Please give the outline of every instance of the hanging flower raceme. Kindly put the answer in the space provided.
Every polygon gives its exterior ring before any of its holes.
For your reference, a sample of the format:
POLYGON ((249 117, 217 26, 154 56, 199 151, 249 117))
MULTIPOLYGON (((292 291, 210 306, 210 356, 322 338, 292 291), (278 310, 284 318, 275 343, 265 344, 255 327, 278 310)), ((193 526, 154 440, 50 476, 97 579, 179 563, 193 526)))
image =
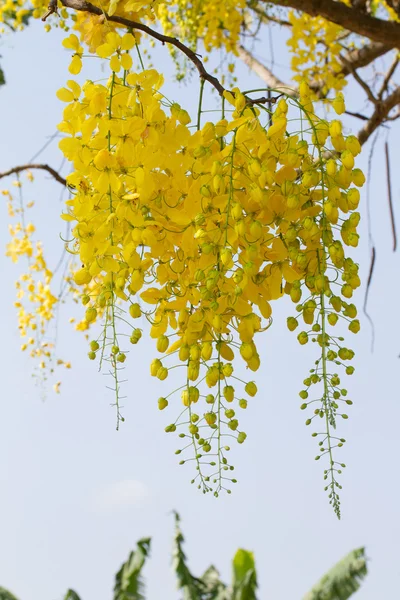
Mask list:
MULTIPOLYGON (((55 310, 59 299, 53 294, 53 273, 48 267, 44 256, 41 242, 32 240, 36 229, 32 222, 26 222, 26 212, 34 205, 33 201, 24 205, 22 191, 22 183, 19 178, 13 183, 18 191, 18 203, 10 190, 3 190, 2 195, 8 199, 8 213, 10 218, 18 220, 8 226, 11 240, 6 247, 6 256, 10 257, 14 264, 24 260, 27 264, 27 271, 21 274, 15 284, 16 290, 16 300, 14 305, 17 310, 19 332, 22 339, 21 350, 27 351, 37 364, 37 368, 34 375, 40 382, 46 381, 50 375, 54 373, 55 365, 63 365, 70 369, 70 363, 56 358, 53 338, 49 332, 49 328, 55 316, 55 310)), ((57 382, 54 387, 57 393, 61 382, 57 382)), ((28 179, 33 180, 32 174, 28 172, 28 179)))
MULTIPOLYGON (((86 50, 107 64, 105 80, 80 83, 70 78, 56 95, 65 106, 59 129, 63 136, 59 146, 72 169, 66 180, 71 193, 62 216, 72 230, 67 249, 78 260, 65 280, 66 286, 83 307, 76 329, 84 332, 89 342, 88 357, 108 370, 114 381, 117 428, 122 420, 120 371, 148 332, 156 347, 149 374, 163 382, 175 366, 182 375, 178 388, 158 398, 158 408, 171 414, 165 431, 178 434, 180 464, 195 463, 194 482, 203 492, 231 491, 233 465, 228 457, 232 442, 242 444, 246 439, 240 417, 257 393, 260 337, 272 324, 272 302, 288 295, 296 307, 287 324, 302 346, 314 341, 317 354, 300 394, 308 425, 319 423, 314 433, 320 449, 316 459, 328 459, 324 477, 333 509, 340 515, 337 476, 345 465, 336 461, 334 451, 346 441, 334 433, 338 418, 347 419, 346 406, 351 404, 341 380, 355 371, 350 362, 354 355, 344 338, 344 327, 356 334, 360 326, 352 296, 360 283, 358 268, 344 248, 358 246, 359 202, 364 175, 354 164, 361 147, 355 136, 344 136, 341 120, 320 118, 313 102, 321 96, 338 116, 345 112, 340 56, 340 27, 318 18, 291 15, 293 66, 299 85, 299 98, 272 95, 269 106, 236 88, 223 94, 220 116, 202 124, 203 80, 196 126, 186 109, 162 95, 163 77, 156 69, 144 68, 139 46, 142 32, 123 33, 121 25, 82 11, 73 16, 73 32, 62 43, 71 53, 70 74, 79 75, 86 50), (136 52, 142 68, 136 68, 132 50, 136 52), (138 326, 147 320, 149 331, 138 326), (336 97, 328 99, 330 90, 335 90, 336 97)), ((93 2, 106 13, 146 24, 158 19, 166 33, 178 33, 194 50, 200 37, 207 52, 219 47, 236 54, 241 26, 250 26, 247 2, 195 2, 151 0, 112 0, 104 5, 93 2)), ((20 223, 11 228, 12 240, 6 251, 14 261, 25 255, 32 265, 18 283, 19 324, 23 337, 38 329, 43 336, 58 299, 49 291, 52 275, 44 260, 41 246, 32 241, 33 226, 20 223), (26 298, 36 308, 26 309, 26 298)), ((27 339, 23 347, 48 359, 51 350, 27 339)), ((41 16, 44 9, 42 0, 36 0, 32 16, 41 16)), ((67 12, 62 8, 61 27, 66 27, 67 12)), ((16 22, 23 21, 23 13, 15 12, 16 22)))
MULTIPOLYGON (((230 118, 206 123, 193 132, 188 113, 179 104, 168 102, 160 91, 164 79, 155 69, 133 72, 129 50, 136 44, 133 35, 110 32, 97 48, 98 56, 109 59, 111 74, 106 86, 89 80, 82 87, 72 80, 57 95, 66 105, 60 128, 66 135, 59 146, 74 168, 67 181, 73 193, 63 217, 73 225, 74 242, 70 250, 78 254, 82 265, 74 274, 75 283, 81 289, 87 327, 101 321, 101 334, 90 342, 89 359, 107 361, 115 383, 118 424, 121 419, 119 372, 129 352, 120 333, 129 322, 131 345, 139 344, 142 333, 135 320, 144 315, 151 324, 150 335, 155 341, 158 356, 150 364, 150 374, 163 382, 178 360, 185 373, 179 389, 158 399, 161 411, 177 403, 179 416, 166 427, 167 432, 177 431, 184 444, 177 452, 185 463, 193 452, 197 473, 194 480, 204 492, 211 490, 217 495, 236 480, 227 475, 233 468, 227 457, 230 437, 243 444, 247 434, 241 429, 239 412, 258 391, 255 381, 242 382, 235 374, 238 360, 254 373, 260 366, 256 335, 271 326, 271 301, 289 294, 320 345, 321 357, 301 398, 307 398, 309 385, 320 382, 325 386, 317 415, 325 418, 329 442, 337 413, 339 377, 325 370, 338 341, 327 332, 327 325, 334 326, 340 316, 351 319, 351 331, 358 329, 353 307, 344 301, 359 284, 356 265, 344 255, 342 243, 336 236, 340 215, 350 213, 340 226, 343 243, 357 245, 358 189, 349 186, 363 184, 362 172, 352 167, 359 149, 356 138, 344 138, 339 121, 329 123, 315 116, 308 86, 302 84, 300 101, 278 100, 272 119, 237 89, 224 93, 225 101, 234 107, 230 118), (300 133, 288 135, 288 111, 297 115, 300 133), (340 291, 333 293, 339 275, 344 281, 340 291)), ((304 330, 298 337, 303 345, 312 333, 304 330)), ((292 330, 298 321, 294 316, 287 323, 292 330)), ((340 113, 340 96, 334 104, 340 113)))

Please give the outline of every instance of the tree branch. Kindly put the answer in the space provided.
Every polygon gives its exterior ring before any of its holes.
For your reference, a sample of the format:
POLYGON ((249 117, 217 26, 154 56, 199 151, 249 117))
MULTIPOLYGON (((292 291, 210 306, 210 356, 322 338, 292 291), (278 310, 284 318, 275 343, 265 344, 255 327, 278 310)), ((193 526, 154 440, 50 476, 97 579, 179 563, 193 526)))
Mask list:
POLYGON ((379 19, 357 9, 346 6, 344 3, 333 0, 268 0, 269 3, 302 11, 312 16, 320 16, 343 27, 348 30, 390 47, 400 48, 400 23, 379 19))
POLYGON ((351 5, 352 3, 353 8, 357 8, 356 9, 365 11, 367 8, 367 4, 368 0, 352 0, 351 5))
MULTIPOLYGON (((354 75, 355 69, 364 67, 377 58, 393 49, 379 43, 373 43, 354 50, 349 52, 347 58, 342 57, 343 67, 341 73, 345 76, 352 74, 354 75)), ((272 71, 252 55, 247 49, 240 45, 238 49, 238 57, 265 82, 269 86, 286 92, 289 96, 294 97, 298 95, 298 90, 285 83, 273 74, 272 71)), ((316 82, 309 82, 310 88, 317 92, 320 90, 321 85, 316 82)))
MULTIPOLYGON (((100 8, 84 0, 60 0, 64 7, 104 17, 107 21, 121 24, 128 28, 141 31, 164 44, 169 44, 174 46, 187 56, 197 69, 201 78, 207 81, 222 95, 225 90, 217 78, 208 73, 198 55, 192 50, 177 39, 173 37, 164 35, 141 23, 137 22, 115 15, 110 16, 100 8)), ((51 0, 46 15, 42 18, 45 19, 50 14, 56 11, 57 0, 51 0)))
POLYGON ((293 26, 292 25, 289 21, 278 18, 273 15, 269 15, 265 12, 260 9, 259 6, 250 4, 250 8, 254 11, 263 23, 273 22, 274 23, 282 26, 291 28, 293 26))
POLYGON ((278 78, 264 65, 257 59, 246 49, 240 45, 238 49, 238 55, 241 60, 265 82, 267 86, 275 90, 281 91, 291 97, 297 96, 298 92, 283 82, 278 78))
MULTIPOLYGON (((376 59, 393 49, 386 44, 373 42, 358 49, 351 50, 347 54, 347 59, 353 69, 356 69, 364 67, 368 65, 376 59)), ((345 76, 351 72, 347 66, 344 66, 341 73, 345 76)))
POLYGON ((397 87, 392 94, 391 94, 383 101, 376 104, 374 111, 368 122, 358 133, 358 138, 361 144, 365 143, 370 136, 386 119, 393 108, 400 103, 400 87, 397 87))
POLYGON ((0 179, 13 174, 17 174, 25 170, 35 169, 39 169, 47 171, 54 179, 64 186, 68 185, 65 179, 55 170, 47 164, 27 164, 25 165, 17 166, 12 168, 6 172, 0 173, 0 179))
MULTIPOLYGON (((377 42, 373 42, 370 44, 366 44, 360 48, 356 48, 347 52, 347 58, 355 69, 367 66, 369 64, 376 59, 390 51, 393 48, 385 43, 377 42)), ((250 7, 261 20, 264 23, 272 22, 287 27, 292 27, 292 24, 288 21, 280 19, 263 11, 256 5, 250 5, 250 7)), ((361 2, 356 0, 353 4, 354 9, 355 8, 361 9, 361 4, 366 4, 366 0, 361 0, 361 2)), ((346 77, 350 72, 347 67, 343 67, 342 74, 346 77)))

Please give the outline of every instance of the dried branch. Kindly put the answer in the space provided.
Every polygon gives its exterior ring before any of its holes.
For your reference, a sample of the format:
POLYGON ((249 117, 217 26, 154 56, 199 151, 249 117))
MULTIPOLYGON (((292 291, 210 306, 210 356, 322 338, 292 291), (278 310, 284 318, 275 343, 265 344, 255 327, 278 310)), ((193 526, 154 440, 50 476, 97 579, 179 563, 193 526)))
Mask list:
POLYGON ((55 169, 46 164, 24 164, 26 165, 17 166, 12 168, 7 171, 0 174, 0 179, 13 174, 17 174, 25 170, 38 169, 47 171, 52 177, 62 185, 65 186, 67 185, 66 179, 61 176, 55 169))
POLYGON ((291 97, 297 97, 298 92, 282 81, 273 74, 271 70, 270 70, 257 59, 246 49, 240 45, 238 49, 238 55, 241 60, 265 82, 267 86, 275 90, 281 91, 291 97))
POLYGON ((348 30, 370 39, 371 41, 380 42, 386 46, 400 48, 400 23, 392 21, 387 21, 371 16, 366 13, 354 8, 345 5, 344 3, 333 0, 268 0, 269 3, 302 11, 312 16, 320 16, 348 30))
POLYGON ((391 223, 393 240, 393 251, 396 251, 397 245, 397 238, 395 222, 394 215, 393 203, 392 199, 391 180, 390 170, 389 151, 388 142, 385 142, 385 148, 386 170, 387 179, 388 199, 389 207, 391 223))
POLYGON ((370 267, 367 281, 365 295, 364 299, 363 310, 364 314, 370 323, 372 336, 371 341, 371 350, 373 353, 375 338, 375 330, 374 323, 368 311, 368 302, 370 289, 376 261, 376 251, 375 246, 372 246, 371 251, 370 267))
POLYGON ((400 103, 400 87, 397 87, 392 94, 391 94, 383 101, 376 104, 374 111, 368 122, 358 133, 358 138, 361 144, 365 143, 370 136, 388 117, 391 110, 400 103))

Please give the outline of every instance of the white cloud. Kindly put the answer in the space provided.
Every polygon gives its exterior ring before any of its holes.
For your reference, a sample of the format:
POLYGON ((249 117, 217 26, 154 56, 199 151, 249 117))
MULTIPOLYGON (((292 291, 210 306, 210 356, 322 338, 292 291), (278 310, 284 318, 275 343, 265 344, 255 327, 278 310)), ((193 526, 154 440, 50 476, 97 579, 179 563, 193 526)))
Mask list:
POLYGON ((134 506, 141 506, 150 495, 148 487, 142 482, 135 480, 123 480, 110 484, 97 492, 94 498, 94 504, 96 509, 100 512, 113 512, 122 509, 134 506))

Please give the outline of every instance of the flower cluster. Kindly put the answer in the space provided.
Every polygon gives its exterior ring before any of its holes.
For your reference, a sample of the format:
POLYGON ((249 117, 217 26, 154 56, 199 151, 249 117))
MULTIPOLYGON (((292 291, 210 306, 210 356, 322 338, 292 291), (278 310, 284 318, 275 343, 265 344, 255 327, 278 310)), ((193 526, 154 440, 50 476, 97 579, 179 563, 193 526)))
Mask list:
POLYGON ((305 80, 312 83, 313 87, 318 89, 325 96, 330 90, 341 91, 347 83, 342 73, 343 65, 340 59, 341 46, 340 37, 343 33, 343 29, 339 26, 320 17, 312 17, 304 13, 299 14, 292 11, 289 14, 289 21, 292 25, 291 36, 287 43, 291 53, 291 68, 295 74, 293 79, 298 82, 305 80))
POLYGON ((179 38, 188 42, 196 49, 198 40, 201 39, 207 52, 211 52, 214 49, 224 48, 228 52, 236 53, 242 26, 245 20, 250 19, 246 0, 205 0, 189 3, 185 0, 178 0, 170 3, 161 3, 158 12, 158 16, 166 33, 179 32, 179 38))
MULTIPOLYGON (((144 68, 139 49, 142 34, 136 31, 123 34, 119 26, 91 13, 79 12, 73 18, 74 31, 64 39, 63 46, 73 54, 69 69, 72 76, 80 74, 85 49, 107 63, 107 79, 80 83, 71 78, 56 94, 65 105, 59 129, 63 136, 59 147, 72 168, 66 183, 71 194, 62 217, 71 226, 72 238, 66 249, 80 260, 65 281, 70 292, 84 307, 76 328, 84 332, 89 342, 88 357, 107 367, 114 380, 117 427, 123 419, 121 412, 120 370, 143 337, 145 321, 158 353, 150 365, 150 375, 164 382, 176 366, 183 375, 179 387, 157 399, 159 409, 175 411, 165 431, 176 432, 183 445, 177 450, 182 465, 193 460, 196 472, 193 481, 204 492, 231 491, 233 465, 228 458, 231 440, 241 444, 247 439, 239 418, 258 391, 254 377, 260 366, 259 335, 272 325, 272 301, 288 295, 297 309, 286 321, 301 345, 314 341, 317 354, 314 366, 304 380, 301 409, 310 411, 305 424, 318 423, 319 455, 329 460, 324 475, 331 504, 340 516, 337 475, 345 465, 336 461, 332 453, 346 441, 334 435, 338 417, 348 418, 343 408, 351 403, 341 382, 342 372, 351 375, 353 352, 344 341, 343 327, 356 334, 360 326, 352 297, 360 282, 357 266, 344 250, 358 245, 360 189, 366 180, 354 162, 361 149, 356 136, 344 136, 340 119, 322 119, 313 103, 319 96, 340 116, 345 110, 339 53, 341 28, 320 18, 290 14, 292 64, 299 87, 298 99, 270 90, 269 104, 252 96, 262 90, 242 92, 238 87, 224 92, 212 121, 202 122, 203 80, 196 125, 185 108, 162 94, 163 76, 156 69, 144 68), (131 51, 136 50, 141 64, 136 67, 131 51)), ((112 0, 101 7, 106 13, 148 23, 158 20, 166 33, 178 35, 195 49, 200 38, 207 52, 219 47, 236 54, 242 24, 249 27, 251 11, 245 1, 112 0)), ((36 330, 43 336, 57 300, 50 291, 52 275, 45 264, 41 247, 32 242, 33 227, 22 222, 10 229, 13 239, 6 252, 15 260, 24 254, 31 261, 29 273, 18 282, 18 305, 21 333, 36 330), (22 302, 28 298, 36 308, 28 312, 22 302)), ((32 354, 50 358, 50 349, 29 340, 22 348, 35 344, 32 354)), ((37 0, 32 16, 39 16, 44 6, 37 0)), ((66 29, 68 14, 63 8, 61 21, 66 29)))
MULTIPOLYGON (((22 200, 21 182, 18 178, 14 183, 19 192, 19 201, 17 205, 14 197, 9 190, 3 190, 2 195, 8 199, 8 213, 11 218, 18 218, 17 222, 9 227, 11 240, 6 247, 6 254, 15 264, 24 258, 28 265, 28 270, 21 274, 15 285, 17 291, 15 305, 18 317, 18 328, 23 342, 21 346, 21 351, 29 351, 30 356, 38 362, 40 378, 47 379, 49 373, 54 373, 54 344, 48 336, 48 328, 55 315, 55 306, 58 301, 51 289, 53 274, 49 269, 43 254, 42 242, 34 242, 32 238, 36 227, 30 222, 26 224, 25 211, 33 206, 33 202, 29 203, 25 207, 22 200)), ((70 369, 71 364, 60 359, 56 363, 70 369)), ((60 381, 55 386, 56 391, 59 391, 60 381)), ((28 176, 32 181, 32 176, 29 172, 28 176)))
MULTIPOLYGON (((118 371, 126 360, 128 350, 119 329, 128 324, 130 343, 136 346, 143 334, 134 321, 143 314, 151 324, 150 334, 160 355, 151 362, 150 374, 164 381, 177 359, 185 372, 181 388, 158 399, 159 408, 164 410, 175 396, 180 394, 181 414, 165 430, 177 431, 186 444, 177 453, 193 450, 199 488, 217 494, 232 480, 224 473, 233 469, 227 458, 226 435, 242 443, 247 437, 240 427, 238 412, 258 390, 254 381, 242 382, 235 374, 236 359, 243 360, 249 371, 258 371, 260 360, 255 337, 271 325, 271 302, 288 293, 297 304, 306 289, 310 295, 298 309, 306 323, 324 330, 317 336, 321 351, 321 365, 325 365, 333 338, 326 332, 326 319, 335 324, 325 305, 329 298, 344 316, 353 313, 339 295, 348 298, 359 283, 355 265, 345 256, 342 243, 335 234, 341 214, 352 213, 339 227, 344 244, 356 245, 358 189, 350 184, 363 185, 363 176, 353 165, 360 148, 355 137, 344 138, 339 120, 329 123, 315 115, 308 86, 303 82, 299 102, 280 98, 272 115, 254 104, 236 88, 224 94, 225 105, 231 106, 230 116, 191 129, 189 113, 177 103, 169 102, 160 91, 164 78, 154 69, 135 72, 129 50, 135 46, 134 36, 110 32, 96 50, 97 55, 108 60, 111 74, 106 85, 88 81, 81 87, 72 79, 56 95, 67 104, 59 129, 66 134, 59 147, 75 169, 68 177, 68 186, 75 191, 62 218, 72 222, 75 241, 70 250, 79 254, 81 265, 73 277, 81 288, 87 326, 101 320, 101 335, 90 343, 89 359, 107 360, 115 380, 117 415, 120 420, 118 371), (332 293, 339 271, 345 282, 337 296, 332 293), (300 133, 288 134, 288 113, 297 125, 300 133), (328 139, 332 148, 326 158, 328 139)), ((318 414, 329 415, 327 436, 336 410, 329 396, 324 396, 318 414)), ((339 114, 345 109, 340 94, 332 104, 339 114)), ((301 332, 299 342, 305 343, 308 332, 301 332)), ((323 375, 318 381, 334 385, 323 375)), ((70 40, 65 45, 77 51, 70 40)))

